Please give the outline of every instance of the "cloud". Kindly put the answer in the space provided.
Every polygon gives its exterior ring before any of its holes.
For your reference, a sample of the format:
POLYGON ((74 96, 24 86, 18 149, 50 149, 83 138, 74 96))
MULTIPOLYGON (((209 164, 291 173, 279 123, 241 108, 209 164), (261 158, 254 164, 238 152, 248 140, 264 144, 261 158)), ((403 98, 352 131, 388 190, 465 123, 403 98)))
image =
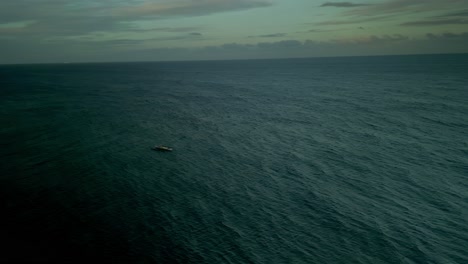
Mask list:
POLYGON ((466 40, 468 43, 468 32, 463 32, 465 33, 458 33, 460 34, 452 33, 447 33, 439 34, 427 33, 426 36, 428 39, 435 40, 466 40))
POLYGON ((361 17, 354 17, 345 19, 333 20, 324 21, 316 23, 315 25, 323 25, 321 26, 328 25, 343 25, 360 23, 375 22, 375 21, 388 20, 394 17, 395 16, 389 15, 385 15, 383 16, 367 16, 363 18, 361 17))
MULTIPOLYGON (((271 3, 261 0, 190 0, 168 1, 151 1, 147 0, 133 1, 114 0, 100 1, 83 0, 76 3, 62 0, 43 0, 37 3, 33 3, 29 0, 17 0, 13 1, 0 1, 0 27, 8 27, 8 24, 24 21, 34 21, 24 26, 7 32, 18 36, 23 34, 29 38, 33 37, 42 38, 83 35, 95 32, 117 32, 132 31, 136 32, 153 31, 164 31, 169 32, 171 28, 157 29, 149 29, 139 28, 132 22, 146 20, 155 20, 184 17, 202 16, 217 13, 238 11, 271 6, 271 3)), ((182 31, 190 32, 194 29, 178 28, 182 31)), ((175 27, 173 32, 178 32, 175 27)))
POLYGON ((379 36, 373 35, 369 36, 352 38, 335 40, 335 42, 339 43, 358 44, 364 44, 368 45, 371 44, 373 45, 380 44, 384 45, 393 44, 397 42, 401 42, 410 40, 409 36, 405 36, 400 34, 396 34, 394 35, 387 35, 379 36))
POLYGON ((468 5, 468 0, 447 0, 443 1, 435 0, 387 0, 383 2, 372 4, 354 4, 350 2, 331 2, 321 5, 325 6, 353 7, 347 9, 339 14, 336 19, 329 19, 315 24, 318 25, 340 25, 362 23, 367 23, 379 21, 384 22, 390 22, 394 21, 395 24, 401 24, 402 18, 407 17, 423 17, 425 13, 427 18, 420 21, 409 21, 401 25, 406 26, 417 26, 444 25, 466 24, 462 18, 468 15, 466 8, 468 5), (446 20, 440 19, 446 17, 446 20))
POLYGON ((427 20, 413 21, 400 24, 402 26, 429 26, 448 25, 457 25, 468 24, 468 20, 466 19, 439 19, 437 20, 427 20))
MULTIPOLYGON (((226 27, 235 28, 231 33, 223 33, 211 42, 220 44, 216 46, 205 47, 208 29, 203 26, 182 23, 194 22, 182 18, 266 8, 280 0, 105 0, 101 1, 87 0, 74 1, 62 0, 16 0, 12 1, 0 1, 0 63, 9 60, 49 61, 60 60, 133 60, 131 53, 140 54, 142 60, 176 59, 180 58, 191 59, 215 58, 250 58, 301 56, 380 54, 422 52, 418 47, 427 47, 425 51, 467 51, 461 44, 467 44, 463 35, 441 35, 442 30, 450 31, 450 25, 459 25, 457 29, 466 24, 468 13, 468 0, 390 0, 368 1, 363 5, 364 0, 324 0, 317 2, 324 7, 343 7, 336 12, 326 12, 313 18, 323 20, 305 25, 290 20, 289 24, 281 19, 270 25, 260 22, 258 26, 277 30, 249 36, 254 39, 245 40, 247 33, 241 37, 237 36, 239 41, 260 42, 255 44, 229 43, 222 45, 222 36, 233 40, 239 33, 240 25, 230 24, 235 17, 230 17, 226 27), (388 30, 397 33, 395 25, 427 28, 444 25, 428 32, 434 32, 423 39, 412 36, 384 34, 388 30), (344 30, 354 29, 350 34, 358 35, 351 39, 345 39, 338 36, 347 34, 312 34, 320 32, 344 30), (295 40, 292 36, 302 39, 313 35, 314 39, 323 38, 321 42, 295 40), (382 35, 368 37, 367 33, 381 27, 382 35), (168 49, 160 48, 171 45, 188 48, 168 49), (336 36, 335 40, 323 39, 328 35, 336 36), (150 48, 159 47, 154 54, 150 53, 150 48), (361 26, 372 30, 355 30, 361 26), (430 44, 430 40, 439 45, 430 44), (213 56, 207 51, 214 51, 213 56), (156 27, 156 22, 162 22, 156 27), (162 19, 174 19, 166 21, 162 19)), ((210 29, 209 36, 216 37, 216 32, 224 29, 222 23, 210 29)), ((206 21, 214 21, 223 17, 217 17, 206 21)))
POLYGON ((335 28, 333 29, 312 29, 305 31, 297 32, 300 33, 316 33, 331 32, 344 31, 348 29, 340 28, 335 28))
POLYGON ((314 57, 333 56, 368 55, 416 54, 425 53, 442 53, 441 44, 451 48, 452 52, 468 52, 468 32, 461 34, 445 34, 441 35, 433 34, 421 39, 414 39, 404 35, 399 35, 363 36, 350 39, 340 39, 325 41, 315 41, 311 40, 301 41, 292 39, 288 40, 268 42, 261 42, 254 44, 229 43, 218 46, 210 46, 198 48, 186 49, 161 49, 141 50, 140 53, 152 54, 156 57, 163 59, 174 59, 169 54, 179 54, 177 59, 184 60, 188 58, 195 59, 241 59, 264 58, 314 57))
POLYGON ((275 33, 273 34, 258 35, 252 36, 248 36, 248 38, 274 38, 283 37, 287 35, 286 33, 275 33))
POLYGON ((351 8, 356 7, 367 6, 371 4, 357 4, 349 2, 327 2, 323 4, 319 7, 334 7, 351 8))
POLYGON ((127 7, 122 7, 114 10, 113 14, 119 17, 137 18, 158 18, 184 16, 200 16, 215 13, 235 11, 255 8, 271 6, 271 3, 265 1, 253 0, 205 0, 189 1, 185 0, 183 1, 163 2, 165 3, 157 2, 145 2, 139 5, 127 7))
MULTIPOLYGON (((110 47, 115 46, 127 45, 129 46, 136 47, 142 44, 147 43, 151 43, 168 41, 181 40, 202 40, 204 39, 202 34, 198 32, 194 32, 186 34, 166 37, 158 37, 142 39, 120 39, 102 40, 98 40, 91 38, 84 38, 69 40, 76 43, 83 44, 89 46, 98 45, 110 47)), ((61 42, 60 38, 54 41, 61 42)))
POLYGON ((428 26, 451 25, 461 25, 468 24, 468 10, 461 10, 463 11, 459 11, 442 14, 440 15, 427 17, 426 19, 406 22, 399 25, 404 26, 428 26))
MULTIPOLYGON (((17 62, 60 62, 64 61, 81 62, 106 61, 149 61, 227 59, 251 59, 274 58, 343 56, 382 55, 435 53, 443 53, 449 51, 453 53, 468 53, 468 32, 463 33, 447 33, 441 34, 429 33, 423 38, 413 38, 403 35, 374 35, 368 36, 364 35, 351 38, 340 38, 332 40, 322 41, 307 40, 303 41, 293 39, 267 42, 260 42, 252 44, 235 43, 227 43, 215 46, 202 46, 190 48, 175 48, 171 47, 163 48, 148 48, 152 42, 164 41, 166 38, 157 38, 136 40, 130 39, 118 39, 106 41, 96 41, 92 40, 82 41, 59 39, 46 45, 42 43, 31 43, 17 42, 13 39, 0 41, 0 53, 1 63, 17 62), (21 61, 9 51, 19 48, 23 49, 21 61), (64 50, 59 47, 68 46, 71 48, 64 50)), ((188 34, 183 34, 175 37, 180 39, 201 37, 188 34)))
POLYGON ((464 7, 468 4, 468 0, 446 0, 442 1, 438 0, 388 0, 383 3, 365 6, 356 9, 350 10, 345 13, 347 15, 365 15, 370 16, 387 14, 402 13, 410 14, 428 12, 432 12, 451 9, 456 10, 464 7))
POLYGON ((468 17, 468 10, 463 10, 465 11, 460 11, 449 13, 442 15, 436 16, 439 17, 468 17))
POLYGON ((273 42, 262 42, 257 44, 257 47, 261 48, 272 49, 292 48, 302 47, 304 44, 305 43, 297 40, 283 40, 285 41, 273 42))
POLYGON ((189 32, 200 29, 200 27, 173 27, 153 28, 138 28, 132 27, 127 29, 126 30, 126 31, 135 32, 167 32, 172 33, 185 32, 189 32))

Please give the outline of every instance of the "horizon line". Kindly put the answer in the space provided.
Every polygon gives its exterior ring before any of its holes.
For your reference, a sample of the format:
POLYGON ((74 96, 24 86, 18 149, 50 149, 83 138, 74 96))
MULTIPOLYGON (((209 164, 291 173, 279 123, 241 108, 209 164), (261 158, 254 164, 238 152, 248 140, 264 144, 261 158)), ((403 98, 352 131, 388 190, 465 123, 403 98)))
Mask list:
POLYGON ((315 59, 338 58, 348 58, 371 57, 386 57, 409 56, 430 56, 453 55, 468 55, 468 52, 455 52, 451 53, 421 53, 399 54, 393 54, 371 55, 352 55, 330 56, 299 57, 270 58, 250 58, 230 59, 226 59, 186 60, 159 60, 137 61, 94 61, 74 62, 70 61, 60 62, 38 62, 16 63, 0 63, 0 66, 17 65, 46 65, 83 64, 97 64, 130 63, 166 63, 171 62, 175 63, 180 62, 205 62, 228 61, 242 61, 265 60, 280 60, 303 59, 315 59))

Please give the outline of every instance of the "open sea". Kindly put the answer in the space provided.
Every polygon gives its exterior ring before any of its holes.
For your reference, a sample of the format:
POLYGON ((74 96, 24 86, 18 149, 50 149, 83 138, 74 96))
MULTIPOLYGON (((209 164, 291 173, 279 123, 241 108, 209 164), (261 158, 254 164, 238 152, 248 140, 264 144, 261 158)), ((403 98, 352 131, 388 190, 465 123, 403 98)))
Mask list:
POLYGON ((229 61, 16 65, 0 65, 0 262, 37 261, 67 263, 253 263, 257 264, 308 263, 409 263, 468 264, 468 55, 434 55, 229 61), (174 147, 172 152, 151 151, 154 144, 174 147))

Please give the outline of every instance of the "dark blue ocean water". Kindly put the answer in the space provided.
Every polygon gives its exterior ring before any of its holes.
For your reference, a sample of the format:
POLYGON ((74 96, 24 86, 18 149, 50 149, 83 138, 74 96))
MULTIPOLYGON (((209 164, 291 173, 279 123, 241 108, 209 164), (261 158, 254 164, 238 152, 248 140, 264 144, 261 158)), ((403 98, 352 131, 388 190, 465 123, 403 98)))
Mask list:
POLYGON ((1 155, 0 198, 0 261, 38 260, 63 262, 168 263, 468 263, 468 55, 435 55, 241 61, 36 65, 0 66, 1 155), (155 144, 171 145, 175 151, 168 153, 151 151, 155 144))

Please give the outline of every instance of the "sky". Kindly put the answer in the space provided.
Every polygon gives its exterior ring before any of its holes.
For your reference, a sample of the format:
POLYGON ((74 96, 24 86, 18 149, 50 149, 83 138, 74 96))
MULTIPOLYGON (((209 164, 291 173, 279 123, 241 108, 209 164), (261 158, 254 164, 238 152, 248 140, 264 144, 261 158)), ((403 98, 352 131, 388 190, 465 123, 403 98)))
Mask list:
POLYGON ((20 63, 91 62, 243 59, 344 56, 450 53, 468 53, 468 0, 366 0, 342 1, 308 0, 101 0, 0 0, 0 64, 20 63))

